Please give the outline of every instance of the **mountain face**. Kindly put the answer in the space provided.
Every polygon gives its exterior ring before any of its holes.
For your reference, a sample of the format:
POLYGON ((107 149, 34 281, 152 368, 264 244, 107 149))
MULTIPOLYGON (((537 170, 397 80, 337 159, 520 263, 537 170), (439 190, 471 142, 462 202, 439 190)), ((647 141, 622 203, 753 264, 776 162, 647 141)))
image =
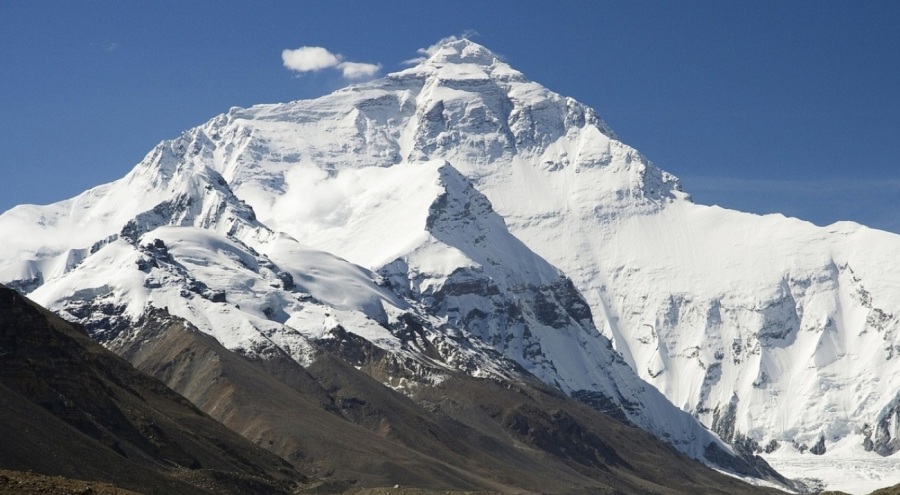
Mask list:
MULTIPOLYGON (((318 343, 305 367, 276 347, 254 355, 233 353, 186 321, 157 309, 116 341, 112 348, 140 368, 162 380, 229 427, 283 457, 321 483, 318 492, 339 492, 374 487, 415 487, 415 493, 483 492, 501 493, 775 493, 718 473, 681 454, 646 432, 594 410, 525 375, 515 381, 475 378, 464 372, 446 373, 439 384, 404 388, 402 394, 384 385, 384 381, 401 373, 395 356, 346 331, 318 343)), ((768 478, 783 484, 791 483, 770 472, 768 478)))
POLYGON ((318 494, 398 485, 447 493, 474 490, 495 493, 650 493, 775 493, 747 485, 677 453, 650 435, 580 404, 533 378, 503 383, 457 374, 435 387, 423 387, 416 402, 384 385, 336 355, 319 348, 313 364, 304 368, 287 354, 246 357, 230 351, 183 320, 157 308, 145 314, 135 327, 123 329, 113 349, 143 370, 157 376, 245 438, 205 415, 183 398, 90 339, 84 330, 64 321, 10 289, 0 286, 0 426, 5 448, 0 449, 0 493, 123 493, 121 486, 133 493, 294 493, 299 485, 318 494), (246 439, 277 453, 314 478, 303 477, 286 462, 246 439))
POLYGON ((750 475, 769 476, 755 454, 787 449, 819 453, 848 442, 885 455, 897 451, 897 319, 900 291, 890 267, 900 253, 899 237, 846 223, 823 228, 778 216, 757 216, 693 204, 675 179, 619 140, 593 110, 530 81, 480 45, 464 40, 446 44, 426 62, 381 79, 312 100, 235 109, 160 145, 122 179, 50 206, 19 206, 0 216, 0 280, 88 328, 92 336, 115 350, 141 348, 146 337, 131 330, 162 308, 247 358, 286 356, 302 367, 314 367, 323 354, 336 355, 393 389, 414 399, 460 375, 513 383, 533 376, 564 393, 646 429, 691 456, 750 475), (706 427, 736 447, 738 456, 706 427))
MULTIPOLYGON (((360 337, 338 352, 353 357, 362 343, 370 343, 392 356, 395 365, 380 378, 397 390, 435 385, 460 369, 476 377, 515 379, 521 368, 570 393, 576 393, 667 439, 693 457, 715 459, 729 449, 688 415, 672 407, 657 391, 640 381, 593 326, 590 310, 568 279, 510 234, 487 200, 462 175, 446 163, 433 161, 390 168, 394 176, 383 179, 382 190, 389 193, 412 181, 418 196, 402 204, 420 216, 417 233, 409 217, 392 220, 411 224, 396 226, 405 249, 375 274, 322 251, 311 249, 265 226, 214 171, 176 168, 166 197, 155 206, 124 223, 119 234, 103 233, 86 253, 57 255, 82 260, 31 293, 32 297, 86 325, 97 339, 114 348, 123 331, 137 322, 152 308, 163 308, 187 320, 234 351, 264 355, 273 347, 284 350, 300 364, 311 365, 314 346, 330 347, 332 341, 360 337)), ((362 229, 352 229, 357 238, 346 242, 364 242, 362 229)), ((364 222, 372 226, 380 220, 369 218, 364 222)), ((88 211, 100 217, 100 206, 88 211)))
POLYGON ((0 429, 4 440, 0 455, 0 466, 6 469, 30 470, 73 478, 103 481, 144 493, 291 493, 302 477, 288 463, 230 431, 160 383, 134 369, 131 365, 91 340, 86 333, 37 306, 12 290, 0 285, 0 429))

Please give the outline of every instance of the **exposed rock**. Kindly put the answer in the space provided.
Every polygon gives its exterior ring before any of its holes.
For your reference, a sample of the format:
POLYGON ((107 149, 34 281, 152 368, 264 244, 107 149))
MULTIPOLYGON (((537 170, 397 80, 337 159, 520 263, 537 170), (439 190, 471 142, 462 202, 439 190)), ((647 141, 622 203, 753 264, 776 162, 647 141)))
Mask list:
POLYGON ((809 449, 810 453, 816 455, 821 455, 825 454, 826 450, 825 441, 824 435, 821 435, 815 445, 809 449))

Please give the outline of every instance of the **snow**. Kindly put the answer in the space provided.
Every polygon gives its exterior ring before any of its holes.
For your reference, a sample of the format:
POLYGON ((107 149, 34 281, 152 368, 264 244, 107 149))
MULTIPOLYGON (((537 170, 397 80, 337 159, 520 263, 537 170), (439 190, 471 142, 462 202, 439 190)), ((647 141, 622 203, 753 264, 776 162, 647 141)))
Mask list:
MULTIPOLYGON (((144 305, 149 297, 148 291, 143 288, 143 277, 141 273, 129 269, 136 261, 137 255, 126 242, 114 242, 104 247, 84 261, 79 267, 84 271, 85 275, 77 280, 71 280, 66 283, 52 284, 46 283, 28 296, 36 301, 64 300, 83 301, 102 297, 117 306, 124 306, 126 315, 136 317, 141 313, 144 305)), ((60 280, 65 277, 57 277, 53 280, 60 280)))
POLYGON ((285 237, 281 237, 265 247, 263 253, 277 265, 291 274, 295 284, 301 290, 310 294, 316 299, 334 308, 342 310, 355 310, 376 319, 386 319, 385 304, 404 310, 408 304, 392 293, 376 285, 374 281, 375 275, 371 272, 326 252, 302 247, 295 240, 285 237))
MULTIPOLYGON (((227 347, 248 349, 263 336, 268 340, 278 340, 283 337, 281 330, 284 325, 309 338, 320 338, 331 329, 341 324, 378 343, 395 342, 395 338, 373 319, 388 319, 383 305, 389 304, 401 309, 407 306, 404 302, 376 286, 370 272, 327 253, 304 248, 291 239, 283 236, 272 242, 264 252, 277 267, 292 274, 300 296, 284 290, 277 274, 260 262, 261 258, 250 253, 247 247, 206 229, 187 227, 162 227, 144 235, 142 244, 158 238, 165 243, 172 258, 194 277, 212 289, 224 291, 228 304, 218 304, 195 299, 189 307, 184 305, 183 296, 169 302, 177 314, 193 322, 203 320, 208 323, 200 327, 215 337, 227 347)), ((301 341, 296 341, 293 346, 308 347, 301 341)))
POLYGON ((312 164, 300 164, 286 174, 284 186, 285 192, 277 198, 271 206, 254 207, 259 217, 302 242, 366 266, 378 266, 408 251, 427 239, 423 231, 429 206, 439 192, 437 181, 437 168, 442 162, 432 162, 417 164, 404 164, 384 169, 378 168, 350 169, 329 173, 312 164), (377 214, 381 222, 370 221, 372 214, 377 214))
POLYGON ((605 328, 615 338, 617 347, 640 374, 686 410, 697 411, 703 399, 708 408, 727 403, 735 393, 740 399, 737 414, 737 428, 764 444, 771 438, 813 443, 822 433, 837 440, 867 422, 874 423, 881 407, 895 394, 888 384, 896 383, 898 368, 885 358, 885 342, 895 341, 896 322, 883 330, 865 330, 873 308, 891 308, 890 300, 900 300, 896 282, 870 269, 900 253, 897 237, 846 224, 834 233, 794 219, 773 215, 761 217, 687 203, 674 203, 655 215, 630 217, 614 224, 614 230, 600 231, 594 246, 599 271, 609 274, 605 280, 590 272, 573 277, 580 286, 603 284, 598 289, 583 291, 592 304, 606 304, 615 326, 605 328), (703 393, 704 373, 711 363, 721 363, 721 378, 703 393), (865 305, 854 295, 861 285, 872 297, 865 305))
POLYGON ((878 489, 900 484, 900 453, 885 458, 872 452, 867 452, 860 447, 862 439, 857 437, 847 437, 823 455, 799 454, 782 449, 764 457, 770 465, 784 475, 793 478, 821 480, 826 490, 840 491, 856 495, 868 494, 878 489))

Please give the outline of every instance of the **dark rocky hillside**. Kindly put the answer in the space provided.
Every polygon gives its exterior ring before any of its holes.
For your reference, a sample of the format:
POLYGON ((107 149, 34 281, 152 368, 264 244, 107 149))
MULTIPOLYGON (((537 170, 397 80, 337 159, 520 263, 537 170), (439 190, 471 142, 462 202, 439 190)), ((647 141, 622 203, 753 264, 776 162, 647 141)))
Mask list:
POLYGON ((84 331, 42 309, 9 288, 0 286, 0 457, 0 468, 106 483, 142 493, 198 493, 290 493, 302 478, 288 463, 230 431, 157 380, 141 373, 121 358, 92 341, 84 331))

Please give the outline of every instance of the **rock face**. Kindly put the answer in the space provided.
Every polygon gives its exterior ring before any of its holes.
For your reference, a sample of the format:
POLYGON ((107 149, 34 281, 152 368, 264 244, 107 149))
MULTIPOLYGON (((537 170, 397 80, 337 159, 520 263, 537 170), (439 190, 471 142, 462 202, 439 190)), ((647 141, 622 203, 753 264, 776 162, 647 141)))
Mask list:
POLYGON ((7 469, 28 470, 80 479, 103 481, 144 493, 245 493, 249 492, 288 493, 304 478, 287 463, 222 426, 161 383, 136 370, 125 361, 89 339, 86 333, 35 305, 11 289, 0 286, 0 394, 2 420, 0 424, 5 448, 0 449, 0 466, 7 469))
POLYGON ((548 385, 654 433, 692 457, 733 466, 734 450, 710 433, 703 424, 733 444, 744 462, 771 445, 828 445, 848 437, 884 454, 896 449, 897 318, 900 293, 890 269, 900 250, 898 237, 845 223, 823 228, 778 216, 761 217, 693 204, 673 177, 621 142, 593 110, 530 81, 480 45, 464 40, 447 44, 421 65, 314 100, 234 109, 157 147, 124 178, 52 206, 20 206, 0 216, 0 231, 9 242, 0 247, 0 277, 52 309, 85 324, 96 338, 114 348, 125 345, 126 331, 161 308, 249 358, 280 352, 302 366, 312 366, 324 348, 410 398, 459 374, 514 382, 532 374, 548 385))

